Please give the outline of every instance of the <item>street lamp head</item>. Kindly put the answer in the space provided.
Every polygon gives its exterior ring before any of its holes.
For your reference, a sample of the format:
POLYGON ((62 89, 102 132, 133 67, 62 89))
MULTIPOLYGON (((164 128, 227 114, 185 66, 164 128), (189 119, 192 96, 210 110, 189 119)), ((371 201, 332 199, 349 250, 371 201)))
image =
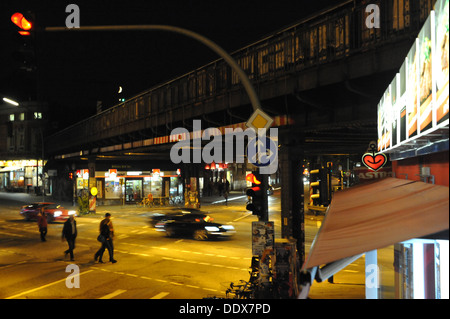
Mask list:
POLYGON ((7 103, 11 104, 15 106, 19 106, 19 103, 15 101, 5 97, 3 97, 3 101, 7 103))

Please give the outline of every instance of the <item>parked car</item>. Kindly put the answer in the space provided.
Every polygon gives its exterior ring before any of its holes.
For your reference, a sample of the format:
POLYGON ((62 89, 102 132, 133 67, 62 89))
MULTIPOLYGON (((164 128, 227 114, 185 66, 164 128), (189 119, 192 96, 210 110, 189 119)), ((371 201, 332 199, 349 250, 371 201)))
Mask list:
POLYGON ((219 223, 215 223, 210 216, 202 213, 187 213, 185 214, 172 216, 165 220, 158 222, 155 227, 165 231, 168 237, 191 237, 196 240, 205 240, 215 238, 228 238, 235 234, 235 228, 231 225, 223 225, 219 223))
POLYGON ((49 222, 61 220, 67 220, 71 214, 76 216, 76 210, 68 210, 61 206, 55 203, 49 202, 37 202, 26 205, 21 207, 20 215, 27 220, 36 220, 38 214, 44 206, 44 211, 47 217, 47 221, 49 222))

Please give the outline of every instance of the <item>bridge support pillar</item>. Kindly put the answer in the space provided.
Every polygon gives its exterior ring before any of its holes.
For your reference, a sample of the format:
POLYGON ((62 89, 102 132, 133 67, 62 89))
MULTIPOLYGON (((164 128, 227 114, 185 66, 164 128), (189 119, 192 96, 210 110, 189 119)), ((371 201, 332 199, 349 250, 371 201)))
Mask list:
POLYGON ((183 179, 183 191, 185 203, 185 206, 191 208, 200 208, 200 193, 199 176, 199 172, 200 166, 197 164, 183 164, 183 169, 182 173, 183 179))
POLYGON ((281 222, 282 238, 293 239, 296 241, 299 260, 301 266, 305 259, 305 238, 304 215, 304 199, 303 176, 302 166, 303 164, 303 151, 300 136, 288 130, 280 134, 281 147, 279 153, 281 176, 281 222))

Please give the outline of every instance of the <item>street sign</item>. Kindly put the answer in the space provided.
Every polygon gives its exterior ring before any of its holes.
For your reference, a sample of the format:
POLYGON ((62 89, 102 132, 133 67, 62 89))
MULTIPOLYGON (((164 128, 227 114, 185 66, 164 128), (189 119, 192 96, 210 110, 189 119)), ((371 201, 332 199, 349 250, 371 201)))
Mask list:
POLYGON ((262 110, 258 108, 250 117, 248 121, 246 122, 246 126, 255 129, 256 132, 258 132, 258 129, 263 128, 268 129, 271 125, 273 122, 273 118, 272 118, 263 111, 262 110))
POLYGON ((247 153, 248 161, 252 164, 258 167, 263 167, 268 166, 275 161, 277 156, 278 146, 276 142, 270 138, 266 136, 266 142, 264 143, 257 137, 249 141, 247 148, 247 153))

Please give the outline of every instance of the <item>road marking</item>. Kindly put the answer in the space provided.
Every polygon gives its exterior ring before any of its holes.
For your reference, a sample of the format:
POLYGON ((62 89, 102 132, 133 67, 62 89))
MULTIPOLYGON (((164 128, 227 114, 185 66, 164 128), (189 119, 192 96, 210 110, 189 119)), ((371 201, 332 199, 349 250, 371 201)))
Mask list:
POLYGON ((200 289, 200 287, 191 285, 187 285, 187 284, 184 286, 191 288, 200 289))
MULTIPOLYGON (((140 276, 132 274, 125 273, 113 271, 108 269, 99 268, 97 267, 92 266, 90 267, 96 270, 100 270, 117 274, 126 275, 134 277, 137 277, 142 279, 155 281, 157 282, 166 283, 178 286, 183 286, 189 288, 198 289, 202 289, 208 291, 218 292, 218 290, 214 289, 201 287, 193 285, 184 284, 176 282, 172 282, 165 280, 155 278, 151 278, 146 276, 140 276)), ((160 299, 168 295, 170 293, 166 292, 163 292, 156 295, 149 299, 160 299)), ((111 298, 117 295, 118 295, 120 290, 117 291, 101 298, 99 299, 109 299, 105 297, 109 297, 111 298)))
POLYGON ((17 234, 5 232, 0 231, 0 234, 8 235, 9 236, 24 237, 26 236, 18 234, 17 234))
MULTIPOLYGON (((4 299, 14 299, 20 296, 34 292, 48 287, 67 280, 66 276, 65 278, 62 279, 45 285, 32 289, 26 291, 6 298, 4 299)), ((87 270, 87 271, 80 273, 77 275, 73 275, 76 276, 80 276, 87 273, 94 271, 92 270, 87 270)))
POLYGON ((238 218, 232 221, 235 222, 236 222, 247 217, 251 216, 252 214, 252 212, 250 212, 245 215, 238 218))
POLYGON ((144 276, 140 276, 141 279, 150 280, 154 280, 152 278, 144 276))
MULTIPOLYGON (((209 253, 205 253, 194 251, 185 250, 177 249, 171 249, 172 252, 178 252, 190 254, 200 255, 214 257, 223 258, 227 258, 237 260, 251 260, 251 257, 244 257, 228 256, 209 253)), ((151 257, 154 255, 142 253, 136 253, 128 251, 121 250, 115 249, 116 252, 129 254, 142 256, 147 257, 151 257)), ((148 246, 144 245, 129 243, 125 243, 124 241, 123 245, 129 245, 138 247, 143 248, 148 248, 148 246)), ((165 251, 169 250, 168 248, 164 247, 157 247, 153 246, 149 248, 156 249, 165 250, 165 251)), ((174 243, 178 243, 184 239, 179 240, 174 243)))
POLYGON ((183 286, 183 284, 175 282, 169 282, 169 284, 181 286, 183 286))
POLYGON ((150 298, 151 299, 161 299, 170 294, 168 293, 170 292, 162 292, 150 298))
POLYGON ((211 266, 215 267, 224 268, 235 270, 239 270, 248 271, 248 269, 244 269, 236 267, 223 265, 206 263, 204 262, 199 262, 195 261, 178 259, 169 257, 162 257, 162 259, 170 261, 175 261, 179 262, 190 263, 194 264, 211 266))
POLYGON ((223 203, 227 201, 229 201, 227 202, 239 199, 246 198, 249 196, 245 195, 243 196, 239 196, 231 198, 230 198, 227 200, 223 199, 225 200, 220 200, 212 202, 211 204, 214 204, 223 203))
POLYGON ((19 261, 19 262, 12 264, 0 267, 0 269, 3 269, 19 265, 25 263, 27 263, 27 261, 19 261))
POLYGON ((207 288, 203 288, 201 289, 214 292, 218 292, 218 290, 214 289, 207 288))
POLYGON ((100 299, 111 299, 127 291, 125 290, 123 290, 119 289, 114 292, 99 298, 100 299))

